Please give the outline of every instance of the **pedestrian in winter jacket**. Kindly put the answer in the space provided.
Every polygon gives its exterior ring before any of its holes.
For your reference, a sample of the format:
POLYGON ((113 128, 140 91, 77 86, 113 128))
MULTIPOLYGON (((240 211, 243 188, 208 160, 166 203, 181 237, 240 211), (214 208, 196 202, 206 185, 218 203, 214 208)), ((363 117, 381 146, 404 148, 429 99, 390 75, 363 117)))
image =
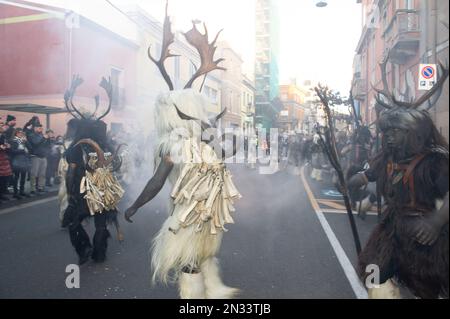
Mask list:
POLYGON ((0 205, 2 201, 6 201, 10 199, 6 196, 8 193, 8 186, 12 175, 12 171, 8 154, 10 147, 9 143, 8 143, 4 134, 6 128, 3 123, 0 123, 0 205))
POLYGON ((32 128, 28 127, 26 128, 27 136, 31 149, 30 148, 31 160, 31 169, 30 176, 31 190, 30 194, 35 195, 37 190, 40 193, 44 192, 46 175, 47 161, 47 155, 49 151, 49 139, 44 136, 43 131, 43 126, 39 123, 33 123, 32 128), (35 187, 37 182, 37 188, 35 187))
POLYGON ((13 172, 13 178, 14 198, 20 199, 23 197, 29 197, 29 195, 25 193, 25 184, 27 172, 29 172, 31 167, 31 160, 29 152, 30 146, 25 134, 22 129, 19 128, 15 130, 15 136, 11 139, 10 143, 11 147, 10 150, 10 154, 13 172))

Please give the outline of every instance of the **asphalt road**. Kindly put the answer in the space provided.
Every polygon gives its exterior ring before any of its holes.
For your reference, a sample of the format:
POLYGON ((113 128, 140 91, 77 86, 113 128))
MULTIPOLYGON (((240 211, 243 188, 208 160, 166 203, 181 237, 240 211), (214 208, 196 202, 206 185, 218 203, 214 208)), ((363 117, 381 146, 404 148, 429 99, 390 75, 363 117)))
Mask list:
MULTIPOLYGON (((271 175, 263 175, 242 166, 232 166, 235 182, 243 197, 236 205, 235 224, 230 226, 225 236, 219 257, 225 283, 241 289, 241 298, 257 299, 262 298, 285 298, 289 299, 306 298, 356 298, 355 293, 321 222, 312 206, 301 177, 284 171, 271 175)), ((135 216, 133 224, 128 224, 119 216, 126 240, 120 244, 114 235, 109 242, 107 261, 103 264, 89 263, 81 267, 81 287, 77 289, 68 289, 65 284, 66 276, 66 265, 77 263, 77 257, 70 244, 68 233, 59 227, 58 204, 55 198, 45 199, 26 208, 17 207, 7 212, 0 210, 0 298, 178 298, 176 286, 151 286, 150 279, 149 249, 151 240, 162 224, 166 214, 165 203, 170 190, 166 187, 156 199, 145 207, 135 216)), ((324 215, 350 262, 355 263, 356 255, 346 214, 337 212, 324 215)), ((363 243, 376 221, 375 216, 369 216, 366 221, 358 221, 363 243)), ((327 186, 309 180, 306 173, 306 179, 315 197, 320 197, 321 190, 327 186)), ((86 228, 93 235, 93 220, 86 228)), ((126 199, 121 205, 127 207, 126 199)))

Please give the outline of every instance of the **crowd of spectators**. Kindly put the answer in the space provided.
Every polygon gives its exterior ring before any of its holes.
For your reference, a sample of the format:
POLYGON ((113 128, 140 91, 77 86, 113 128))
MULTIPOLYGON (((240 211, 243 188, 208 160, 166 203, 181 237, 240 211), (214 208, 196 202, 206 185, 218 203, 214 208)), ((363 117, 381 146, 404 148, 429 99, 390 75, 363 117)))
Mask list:
POLYGON ((13 198, 20 200, 26 197, 42 195, 47 192, 47 188, 53 186, 54 183, 59 183, 57 176, 57 170, 59 161, 63 152, 64 145, 62 136, 56 136, 50 128, 45 131, 38 117, 34 116, 26 123, 22 126, 19 126, 14 115, 7 115, 6 119, 0 117, 0 204, 13 198))

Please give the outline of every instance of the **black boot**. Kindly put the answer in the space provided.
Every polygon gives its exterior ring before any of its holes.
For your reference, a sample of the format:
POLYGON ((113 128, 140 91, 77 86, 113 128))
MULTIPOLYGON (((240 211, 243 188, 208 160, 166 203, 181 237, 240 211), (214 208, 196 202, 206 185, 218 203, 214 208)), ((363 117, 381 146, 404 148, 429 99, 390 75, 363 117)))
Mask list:
POLYGON ((69 231, 71 242, 75 249, 78 255, 79 259, 79 266, 87 262, 92 254, 92 246, 90 242, 89 237, 86 232, 80 224, 76 225, 78 226, 73 227, 73 226, 69 227, 69 231))
POLYGON ((83 265, 84 264, 88 261, 92 254, 92 247, 88 246, 90 247, 85 247, 84 251, 83 252, 78 254, 79 256, 79 263, 78 261, 79 266, 83 265))
POLYGON ((107 242, 107 241, 110 236, 110 235, 109 231, 105 228, 98 228, 95 233, 93 240, 93 245, 94 247, 92 255, 92 258, 95 262, 100 263, 104 262, 106 258, 107 242))

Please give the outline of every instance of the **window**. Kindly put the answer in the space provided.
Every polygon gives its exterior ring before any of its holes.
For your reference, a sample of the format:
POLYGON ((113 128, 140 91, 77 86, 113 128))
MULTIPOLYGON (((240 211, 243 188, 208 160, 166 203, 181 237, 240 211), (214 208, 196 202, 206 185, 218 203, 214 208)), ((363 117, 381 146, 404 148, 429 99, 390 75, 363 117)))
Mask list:
POLYGON ((217 99, 218 91, 214 89, 211 89, 210 98, 213 103, 217 103, 217 99))
POLYGON ((174 77, 176 81, 180 80, 180 57, 178 56, 174 58, 174 77))
POLYGON ((204 94, 208 97, 210 97, 210 92, 211 88, 209 86, 205 85, 203 89, 204 94))
POLYGON ((217 104, 217 99, 218 91, 206 85, 205 85, 203 89, 204 94, 207 96, 212 103, 217 104))
POLYGON ((118 107, 119 106, 124 106, 122 105, 121 104, 121 95, 123 95, 123 88, 121 88, 121 85, 122 71, 116 68, 112 68, 111 70, 111 74, 112 94, 112 106, 118 107))
POLYGON ((405 0, 406 4, 405 2, 406 9, 411 10, 415 9, 414 8, 414 0, 405 0))

